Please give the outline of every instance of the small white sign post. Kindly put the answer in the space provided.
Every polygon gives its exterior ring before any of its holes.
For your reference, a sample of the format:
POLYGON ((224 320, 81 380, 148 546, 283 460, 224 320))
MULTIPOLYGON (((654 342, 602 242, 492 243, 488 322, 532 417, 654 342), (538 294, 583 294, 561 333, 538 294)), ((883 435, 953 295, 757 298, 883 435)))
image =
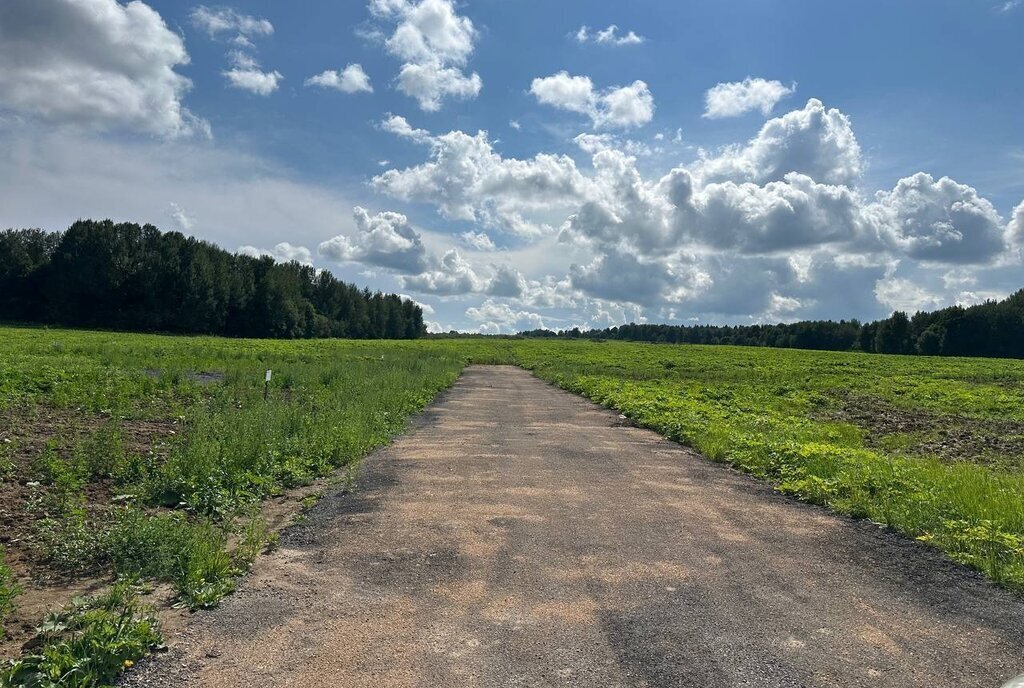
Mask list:
POLYGON ((264 400, 266 401, 268 397, 269 387, 272 377, 272 370, 267 370, 265 374, 265 381, 264 400))

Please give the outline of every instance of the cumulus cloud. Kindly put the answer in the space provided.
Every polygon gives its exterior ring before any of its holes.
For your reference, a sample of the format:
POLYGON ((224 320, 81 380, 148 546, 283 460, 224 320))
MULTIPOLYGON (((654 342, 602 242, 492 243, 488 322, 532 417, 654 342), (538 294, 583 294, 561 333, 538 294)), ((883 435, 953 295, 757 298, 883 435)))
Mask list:
POLYGON ((242 14, 231 8, 221 7, 212 8, 205 6, 198 6, 189 14, 193 25, 203 30, 212 38, 219 38, 226 34, 233 34, 233 40, 237 45, 251 47, 253 38, 272 35, 275 27, 266 19, 242 14))
POLYGON ((190 61, 181 37, 169 29, 161 16, 146 3, 136 1, 123 5, 115 0, 5 0, 0 6, 0 108, 57 123, 104 129, 129 129, 167 137, 210 134, 208 124, 191 113, 181 102, 192 82, 174 70, 190 61))
POLYGON ((468 231, 460 234, 459 237, 463 244, 475 250, 482 251, 493 251, 497 248, 489 235, 483 232, 468 231))
POLYGON ((383 129, 430 145, 430 161, 403 170, 391 169, 373 178, 372 183, 375 189, 401 200, 436 204, 444 217, 475 222, 521 236, 538 236, 546 232, 542 223, 525 219, 524 214, 555 213, 570 207, 582 197, 587 181, 569 156, 542 154, 526 160, 504 158, 494 150, 486 132, 470 135, 457 130, 437 137, 413 128, 401 117, 389 117, 382 125, 383 129))
POLYGON ((1010 246, 1020 251, 1024 251, 1024 201, 1014 208, 1011 220, 1007 228, 1007 240, 1010 246))
POLYGON ((756 136, 744 146, 727 147, 717 155, 705 155, 694 168, 703 183, 719 181, 750 182, 760 184, 780 180, 792 172, 803 174, 820 183, 856 186, 863 172, 861 150, 848 117, 836 108, 826 109, 822 102, 811 98, 803 109, 793 111, 765 123, 756 136))
POLYGON ((231 87, 247 91, 259 96, 268 96, 277 90, 283 77, 279 71, 264 71, 254 55, 256 38, 273 35, 274 27, 268 20, 240 13, 231 8, 199 6, 189 14, 193 25, 207 33, 210 38, 220 40, 230 35, 230 42, 235 46, 228 54, 229 68, 221 72, 231 87))
POLYGON ((363 208, 358 206, 352 209, 357 231, 354 236, 339 235, 320 244, 319 249, 320 255, 338 262, 358 262, 368 265, 409 273, 419 272, 426 267, 426 252, 419 234, 413 229, 405 215, 394 212, 382 212, 372 216, 363 208))
POLYGON ((493 296, 513 298, 522 296, 527 286, 525 278, 517 269, 509 265, 494 266, 494 273, 485 289, 486 293, 493 296))
POLYGON ((936 181, 927 173, 920 173, 900 180, 891 192, 878 192, 875 207, 891 231, 895 242, 906 255, 919 259, 949 263, 970 263, 987 262, 1004 249, 1004 229, 1002 220, 990 201, 979 196, 975 189, 945 177, 936 181))
POLYGON ((374 17, 395 24, 394 31, 384 41, 385 48, 393 55, 403 61, 397 81, 399 91, 416 99, 421 109, 432 112, 439 110, 447 98, 472 99, 478 95, 482 87, 482 80, 476 72, 467 74, 464 70, 473 51, 478 32, 469 18, 458 14, 452 0, 371 0, 370 9, 374 17))
POLYGON ((230 56, 232 67, 222 73, 233 88, 249 91, 255 95, 268 96, 277 90, 283 77, 279 71, 264 71, 256 60, 250 55, 234 51, 230 56))
POLYGON ((609 88, 602 91, 595 90, 592 80, 586 76, 572 76, 563 70, 551 76, 533 79, 529 93, 534 95, 540 103, 589 116, 595 128, 624 128, 640 126, 652 121, 655 109, 654 100, 645 82, 638 80, 627 86, 609 88))
POLYGON ((446 252, 434 268, 415 275, 408 275, 401 278, 404 288, 418 292, 439 295, 458 295, 484 291, 487 282, 478 276, 472 265, 462 258, 457 250, 453 249, 446 252))
POLYGON ((380 123, 380 129, 386 132, 391 133, 397 136, 419 142, 429 142, 433 140, 431 134, 426 130, 412 127, 405 117, 389 114, 380 123))
POLYGON ((461 255, 457 249, 447 250, 440 258, 429 257, 429 267, 419 274, 405 275, 400 278, 404 288, 417 292, 445 296, 458 296, 470 294, 484 294, 490 296, 508 298, 522 297, 528 286, 525 278, 517 269, 510 265, 491 265, 483 267, 474 266, 461 255))
POLYGON ((399 297, 404 300, 411 301, 421 309, 424 315, 435 315, 435 308, 429 304, 419 301, 405 294, 398 294, 399 297))
MULTIPOLYGON (((408 288, 444 295, 485 294, 513 301, 513 308, 585 309, 591 322, 601 323, 637 308, 659 314, 694 313, 735 322, 885 315, 892 307, 975 297, 990 291, 972 286, 941 287, 941 273, 959 265, 994 265, 1003 258, 1007 243, 1018 247, 1024 238, 1024 208, 1006 224, 977 190, 950 179, 916 175, 900 180, 892 191, 864 193, 861 150, 848 116, 811 98, 804 107, 767 121, 747 143, 707 152, 657 178, 643 174, 636 163, 644 147, 606 132, 581 134, 574 141, 591 159, 590 169, 582 172, 569 156, 538 155, 530 159, 503 158, 483 131, 474 136, 457 130, 437 137, 392 116, 381 127, 430 148, 427 161, 412 167, 384 172, 372 181, 377 190, 402 200, 433 203, 444 217, 511 232, 545 247, 532 254, 503 253, 517 261, 528 255, 533 265, 559 265, 552 255, 573 252, 569 270, 537 279, 504 271, 497 266, 475 266, 453 251, 421 273, 407 278, 408 288), (557 227, 561 249, 552 251, 550 233, 516 231, 540 225, 557 227)), ((586 108, 587 82, 565 75, 560 101, 586 108)), ((462 234, 462 242, 474 246, 476 231, 462 234)))
POLYGON ((617 25, 613 24, 604 29, 594 31, 585 25, 580 27, 573 35, 576 41, 581 44, 592 43, 615 46, 637 45, 645 42, 647 39, 631 30, 624 34, 619 34, 619 29, 617 25))
POLYGON ((272 250, 262 249, 247 245, 238 248, 237 253, 254 257, 270 256, 275 260, 282 263, 295 262, 308 266, 313 266, 313 257, 312 253, 308 248, 301 246, 294 246, 287 242, 280 242, 272 250))
POLYGON ((530 329, 541 329, 545 327, 541 314, 524 310, 516 310, 508 304, 488 299, 479 306, 471 307, 466 310, 466 315, 470 320, 479 323, 477 331, 488 334, 507 334, 530 329))
POLYGON ((901 311, 913 313, 920 310, 934 309, 942 304, 943 300, 940 296, 931 292, 919 285, 908 279, 888 276, 876 282, 874 292, 879 302, 885 306, 891 311, 901 311))
POLYGON ((359 63, 348 64, 343 70, 326 70, 314 76, 310 77, 305 81, 305 85, 332 89, 351 94, 352 93, 363 92, 372 93, 373 89, 370 78, 359 63))
POLYGON ((783 98, 794 93, 796 89, 796 83, 786 86, 779 81, 748 77, 740 82, 720 83, 705 92, 705 110, 703 117, 712 119, 738 116, 757 109, 765 116, 769 115, 777 103, 783 98))

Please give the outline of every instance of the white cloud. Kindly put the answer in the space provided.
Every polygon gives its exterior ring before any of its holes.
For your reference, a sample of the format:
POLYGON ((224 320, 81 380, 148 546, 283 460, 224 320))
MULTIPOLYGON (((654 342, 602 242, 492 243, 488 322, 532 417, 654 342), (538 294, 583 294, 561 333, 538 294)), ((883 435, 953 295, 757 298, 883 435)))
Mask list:
POLYGON ((353 236, 339 235, 320 244, 318 253, 337 262, 358 262, 368 265, 386 268, 408 273, 416 273, 426 268, 426 251, 419 235, 410 225, 406 216, 395 212, 382 212, 372 216, 363 208, 358 206, 352 209, 357 231, 353 236))
POLYGON ((610 88, 597 92, 590 78, 586 76, 571 76, 565 70, 548 77, 536 78, 532 81, 530 91, 540 103, 589 116, 596 128, 610 127, 623 128, 641 126, 653 120, 655 106, 653 98, 645 82, 638 80, 627 86, 610 88))
POLYGON ((461 257, 457 250, 451 249, 444 254, 435 268, 416 275, 401 277, 404 288, 423 293, 442 295, 457 295, 485 291, 486 281, 479 277, 471 265, 461 257))
POLYGON ((435 311, 434 307, 429 304, 419 301, 415 299, 410 296, 403 294, 397 295, 404 300, 411 301, 419 307, 420 307, 424 315, 434 315, 435 311))
POLYGON ((508 334, 530 329, 540 329, 545 328, 542 316, 538 313, 522 310, 515 310, 509 304, 496 302, 492 299, 487 299, 479 306, 471 307, 466 310, 466 316, 479 324, 477 331, 494 334, 504 333, 508 334))
POLYGON ((194 221, 185 211, 181 206, 174 202, 169 203, 171 216, 177 230, 186 234, 190 233, 194 226, 194 221))
POLYGON ((765 116, 769 115, 776 104, 783 98, 794 93, 796 89, 796 83, 786 86, 779 81, 747 77, 742 82, 720 83, 708 90, 705 95, 705 110, 703 118, 716 118, 735 117, 757 109, 765 116))
POLYGON ((625 139, 606 133, 597 134, 583 133, 576 136, 573 140, 581 150, 592 155, 601 151, 620 151, 633 156, 642 157, 664 152, 661 147, 652 147, 641 141, 630 139, 625 139))
POLYGON ((430 144, 430 161, 402 170, 389 170, 373 178, 373 188, 401 200, 436 204, 444 217, 475 222, 521 236, 539 236, 547 232, 543 222, 525 219, 524 214, 558 216, 559 212, 570 207, 582 197, 587 182, 570 157, 541 154, 526 160, 504 158, 495 152, 486 132, 480 131, 474 137, 458 130, 434 137, 421 130, 413 130, 402 118, 390 117, 381 127, 398 134, 430 144))
POLYGON ((407 63, 402 66, 398 78, 399 90, 417 100, 421 109, 428 112, 435 112, 441 109, 444 100, 449 97, 465 100, 473 99, 478 95, 482 87, 482 81, 478 74, 465 75, 459 68, 447 66, 437 60, 417 63, 407 63))
POLYGON ((249 55, 238 52, 233 52, 230 57, 233 67, 223 72, 230 85, 235 88, 248 91, 256 95, 268 96, 277 90, 283 77, 278 71, 264 71, 256 60, 249 55))
POLYGON ((527 288, 527 282, 521 273, 515 268, 509 265, 491 265, 485 268, 476 267, 462 257, 457 249, 451 249, 438 259, 429 257, 430 268, 418 274, 402 276, 401 281, 404 288, 417 292, 446 296, 454 296, 472 294, 485 294, 491 296, 510 298, 521 297, 527 288))
MULTIPOLYGON (((1007 227, 1007 240, 1010 246, 1020 251, 1024 252, 1024 201, 1014 208, 1010 222, 1007 227)), ((1021 257, 1024 258, 1023 252, 1021 257)))
POLYGON ((466 231, 460 234, 459 237, 463 244, 473 249, 480 251, 495 251, 496 247, 490 236, 483 232, 466 231))
MULTIPOLYGON (((437 137, 400 119, 381 126, 430 147, 429 160, 406 169, 387 171, 372 180, 376 189, 402 200, 434 204, 443 216, 532 239, 535 252, 509 247, 500 254, 527 275, 493 266, 476 266, 452 251, 420 274, 406 278, 407 288, 444 295, 489 294, 511 299, 513 307, 572 310, 571 322, 598 322, 639 313, 690 313, 737 322, 885 315, 894 304, 926 304, 931 297, 946 303, 992 293, 994 284, 942 286, 950 265, 996 264, 1006 238, 1021 242, 1024 210, 1007 225, 974 189, 953 181, 917 175, 901 181, 893 191, 870 196, 864 194, 861 149, 847 116, 812 99, 802 108, 766 122, 748 143, 706 153, 658 178, 643 175, 636 162, 650 146, 606 133, 585 133, 574 140, 591 157, 592 171, 581 171, 569 156, 538 155, 527 160, 501 157, 484 131, 473 136, 457 130, 437 137), (542 226, 560 227, 556 248, 548 231, 519 231, 542 226), (901 281, 918 286, 898 302, 901 281)), ((560 101, 586 108, 587 81, 566 75, 560 101)), ((471 246, 477 234, 465 231, 460 239, 471 246)))
POLYGON ((969 263, 988 262, 1004 249, 1004 228, 1002 220, 990 202, 978 195, 975 189, 945 177, 936 181, 929 174, 920 173, 900 180, 891 192, 880 192, 876 195, 877 203, 874 207, 887 222, 896 243, 905 254, 918 259, 950 263, 969 263))
POLYGON ((485 290, 487 294, 500 297, 518 297, 522 296, 527 287, 526 281, 522 274, 515 268, 509 265, 492 266, 494 273, 485 290))
POLYGON ((209 134, 209 126, 183 106, 182 101, 192 82, 174 70, 190 61, 181 37, 169 29, 160 15, 148 5, 139 1, 123 5, 114 0, 3 0, 0 9, 0 109, 38 117, 51 122, 103 129, 129 129, 167 137, 209 134))
POLYGON ((274 29, 272 23, 265 19, 242 14, 233 9, 224 7, 211 8, 206 6, 198 6, 190 14, 193 25, 207 32, 211 38, 219 38, 223 34, 228 33, 235 34, 234 39, 237 44, 250 46, 252 38, 273 35, 274 29))
POLYGON ((253 54, 255 50, 254 39, 272 35, 275 29, 269 20, 239 13, 232 8, 199 6, 192 11, 190 15, 193 25, 205 31, 211 39, 219 40, 226 34, 233 34, 231 42, 236 47, 228 53, 228 60, 231 66, 222 72, 230 86, 262 96, 268 96, 277 90, 283 77, 279 71, 264 71, 253 54))
POLYGON ((887 277, 876 282, 874 292, 879 302, 885 306, 891 311, 902 311, 912 313, 921 310, 933 309, 943 304, 943 300, 939 295, 932 293, 919 285, 907 279, 887 277))
POLYGON ((516 120, 510 120, 509 123, 510 128, 511 128, 518 131, 521 129, 521 124, 516 120))
POLYGON ((793 111, 765 123, 755 137, 742 147, 728 147, 715 156, 705 155, 693 168, 703 183, 719 181, 751 182, 759 184, 783 179, 791 171, 806 175, 820 183, 856 186, 863 172, 863 164, 860 147, 848 117, 837 109, 827 109, 818 99, 810 99, 803 109, 793 111))
POLYGON ((576 41, 582 44, 590 42, 603 45, 621 46, 630 45, 637 45, 645 42, 646 38, 637 34, 631 30, 624 34, 618 34, 619 29, 617 25, 613 24, 602 30, 593 31, 587 26, 581 26, 573 35, 576 41))
POLYGON ((267 250, 245 245, 238 248, 237 253, 254 257, 269 256, 282 263, 293 262, 297 262, 303 265, 309 266, 313 266, 313 254, 308 248, 301 246, 294 246, 287 242, 280 242, 273 249, 267 250))
POLYGON ((363 92, 372 93, 373 89, 370 78, 359 63, 348 64, 343 70, 326 70, 317 75, 308 78, 305 82, 305 86, 315 86, 323 88, 328 88, 351 94, 352 93, 363 92))
POLYGON ((383 41, 387 51, 403 61, 398 78, 398 90, 416 99, 423 111, 438 111, 446 98, 471 99, 478 95, 482 87, 482 79, 475 73, 467 74, 463 71, 473 50, 478 33, 470 19, 457 14, 452 0, 370 0, 370 12, 378 18, 395 24, 394 32, 383 41))
POLYGON ((413 128, 406 119, 407 118, 397 115, 393 115, 389 113, 380 123, 381 130, 405 138, 411 139, 418 142, 428 142, 432 140, 430 133, 426 130, 413 128))

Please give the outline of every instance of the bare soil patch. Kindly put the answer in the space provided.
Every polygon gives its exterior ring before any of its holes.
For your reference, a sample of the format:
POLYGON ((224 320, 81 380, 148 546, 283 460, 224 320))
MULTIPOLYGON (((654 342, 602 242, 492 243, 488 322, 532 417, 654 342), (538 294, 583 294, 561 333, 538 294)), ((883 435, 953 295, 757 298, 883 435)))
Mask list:
POLYGON ((1024 422, 976 418, 965 416, 935 414, 924 410, 901 408, 877 397, 842 394, 837 395, 839 406, 817 414, 822 419, 850 423, 865 430, 864 443, 870 447, 913 455, 936 457, 945 462, 969 462, 1010 469, 1024 468, 1024 422))
MULTIPOLYGON (((107 576, 72 576, 48 565, 36 541, 35 525, 44 514, 32 506, 45 494, 47 487, 41 483, 36 464, 42 454, 52 448, 62 460, 67 460, 79 443, 111 422, 109 418, 75 409, 35 406, 7 409, 0 413, 0 455, 7 461, 5 474, 0 482, 0 544, 22 590, 16 601, 16 611, 5 621, 5 636, 0 642, 0 657, 16 656, 22 643, 34 636, 36 627, 47 611, 65 603, 75 596, 94 593, 110 582, 107 576)), ((176 421, 123 420, 118 423, 123 450, 138 454, 166 452, 170 441, 180 429, 176 421)), ((83 492, 88 510, 95 511, 110 504, 115 493, 109 480, 94 480, 85 485, 83 492)))

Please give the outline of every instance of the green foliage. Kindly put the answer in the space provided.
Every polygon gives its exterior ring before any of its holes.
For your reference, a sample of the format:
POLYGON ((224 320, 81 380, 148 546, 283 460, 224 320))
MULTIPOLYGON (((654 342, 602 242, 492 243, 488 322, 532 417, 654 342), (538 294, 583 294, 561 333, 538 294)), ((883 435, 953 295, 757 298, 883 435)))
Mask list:
POLYGON ((14 475, 16 468, 14 461, 14 455, 17 445, 9 439, 0 440, 0 482, 10 479, 14 475))
POLYGON ((211 244, 173 232, 164 234, 153 226, 80 219, 64 233, 48 234, 39 230, 0 231, 0 319, 148 331, 169 331, 283 338, 339 337, 408 339, 420 337, 425 330, 420 306, 393 294, 373 293, 336 280, 330 273, 296 263, 278 264, 271 258, 234 255, 211 244))
POLYGON ((157 623, 151 612, 138 602, 136 589, 128 582, 120 582, 105 594, 91 598, 77 598, 65 609, 47 616, 38 630, 41 647, 37 652, 8 663, 7 667, 0 669, 0 684, 13 687, 52 688, 95 688, 111 686, 116 678, 136 661, 159 647, 162 641, 157 623))
POLYGON ((705 325, 630 324, 599 330, 581 331, 577 328, 558 332, 542 329, 519 333, 523 337, 536 338, 588 339, 592 341, 619 340, 664 343, 714 344, 840 351, 856 350, 875 353, 1024 358, 1024 288, 1001 301, 989 301, 969 307, 955 306, 931 312, 918 312, 911 318, 899 310, 884 320, 862 324, 857 321, 808 321, 762 325, 717 326, 705 325))
POLYGON ((1010 586, 1023 586, 1024 454, 1014 453, 1013 434, 1024 435, 1024 370, 1017 361, 893 356, 736 347, 678 346, 564 340, 466 339, 403 341, 285 341, 180 337, 5 328, 0 346, 0 405, 9 409, 43 405, 105 422, 76 443, 54 443, 35 460, 37 541, 53 566, 74 573, 103 571, 172 583, 182 604, 194 608, 215 605, 265 545, 274 543, 254 511, 262 499, 350 466, 403 430, 407 419, 452 383, 467 362, 523 365, 539 377, 586 396, 707 455, 770 481, 781 491, 855 517, 872 519, 941 548, 957 559, 1010 586), (149 453, 134 445, 131 422, 172 420, 175 432, 149 453), (935 425, 963 437, 942 436, 942 442, 973 438, 943 455, 936 454, 935 425), (960 450, 976 446, 998 449, 999 461, 960 450), (263 372, 274 370, 267 400, 263 398, 263 372), (96 503, 97 495, 117 498, 113 503, 96 503), (903 417, 922 420, 908 430, 903 417))
POLYGON ((21 589, 14 578, 13 572, 7 564, 5 558, 5 553, 2 547, 0 547, 0 639, 4 638, 4 624, 5 620, 15 608, 14 601, 21 592, 21 589))

